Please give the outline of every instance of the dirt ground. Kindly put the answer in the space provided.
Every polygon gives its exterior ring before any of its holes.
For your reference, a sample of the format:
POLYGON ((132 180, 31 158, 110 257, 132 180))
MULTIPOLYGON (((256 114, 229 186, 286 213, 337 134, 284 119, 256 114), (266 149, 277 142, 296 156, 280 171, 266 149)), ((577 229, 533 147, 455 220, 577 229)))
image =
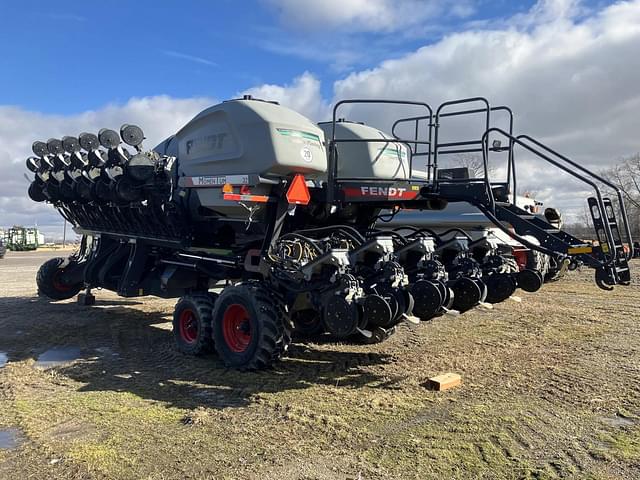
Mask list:
POLYGON ((56 252, 13 253, 0 261, 0 362, 4 351, 9 360, 0 370, 0 433, 13 432, 15 448, 0 448, 0 478, 235 479, 271 479, 590 478, 640 478, 640 262, 634 264, 635 285, 605 293, 592 284, 592 271, 575 272, 535 294, 520 293, 523 302, 506 301, 491 311, 473 311, 458 317, 442 317, 414 328, 405 327, 383 345, 361 346, 337 343, 295 343, 287 359, 271 372, 241 373, 223 368, 215 356, 191 359, 174 351, 169 323, 174 301, 154 299, 123 299, 98 290, 96 307, 82 307, 72 301, 49 303, 37 297, 34 276, 39 265, 56 252), (464 384, 444 393, 425 389, 427 377, 446 372, 461 373, 464 384), (35 364, 45 350, 66 347, 78 359, 48 369, 35 364))

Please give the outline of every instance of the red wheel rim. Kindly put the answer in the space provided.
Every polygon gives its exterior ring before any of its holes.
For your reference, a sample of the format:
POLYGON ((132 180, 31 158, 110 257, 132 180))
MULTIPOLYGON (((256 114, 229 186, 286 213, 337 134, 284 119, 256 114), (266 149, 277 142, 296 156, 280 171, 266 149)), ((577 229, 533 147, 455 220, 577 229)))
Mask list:
POLYGON ((197 319, 195 314, 192 310, 188 309, 183 311, 180 315, 179 320, 179 329, 181 338, 187 343, 195 343, 197 339, 198 333, 198 328, 197 319))
POLYGON ((53 276, 52 281, 52 285, 54 289, 60 292, 65 292, 70 291, 73 287, 62 282, 60 278, 60 277, 63 272, 63 270, 57 270, 53 276))
POLYGON ((250 316, 245 307, 240 304, 233 304, 227 307, 222 320, 222 329, 224 340, 230 350, 237 353, 241 353, 247 350, 251 342, 252 336, 250 316))

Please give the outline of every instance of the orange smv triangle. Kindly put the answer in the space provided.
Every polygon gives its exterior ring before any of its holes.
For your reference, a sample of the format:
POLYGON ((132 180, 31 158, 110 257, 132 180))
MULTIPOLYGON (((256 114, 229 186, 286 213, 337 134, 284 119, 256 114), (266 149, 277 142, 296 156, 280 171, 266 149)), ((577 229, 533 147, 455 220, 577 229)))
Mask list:
POLYGON ((302 174, 295 175, 287 192, 286 197, 289 204, 304 205, 308 204, 310 200, 310 193, 306 184, 306 180, 302 174))

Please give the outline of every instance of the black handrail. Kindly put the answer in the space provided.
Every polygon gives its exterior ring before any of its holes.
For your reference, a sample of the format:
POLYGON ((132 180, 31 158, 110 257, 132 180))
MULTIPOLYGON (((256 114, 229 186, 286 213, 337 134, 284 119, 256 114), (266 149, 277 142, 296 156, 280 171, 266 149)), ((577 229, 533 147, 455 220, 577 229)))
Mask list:
POLYGON ((430 178, 431 172, 430 173, 431 165, 432 141, 432 134, 433 126, 432 122, 433 118, 433 113, 430 106, 429 109, 429 116, 419 116, 402 118, 395 121, 392 126, 391 133, 394 138, 400 138, 396 132, 396 129, 399 124, 407 122, 415 122, 414 140, 415 150, 414 155, 418 155, 422 156, 426 153, 427 157, 427 162, 426 166, 427 172, 427 182, 430 178), (419 134, 419 122, 422 120, 428 120, 427 129, 427 137, 428 147, 427 152, 418 153, 418 144, 423 142, 418 142, 419 134))
MULTIPOLYGON (((433 170, 433 187, 437 188, 438 155, 465 152, 482 152, 485 185, 489 203, 483 210, 490 213, 495 218, 496 202, 489 174, 489 151, 508 151, 507 181, 506 185, 515 205, 517 200, 517 185, 514 149, 516 144, 520 146, 593 188, 601 216, 606 218, 606 210, 602 194, 597 184, 588 177, 593 178, 613 189, 618 197, 626 235, 630 248, 626 259, 633 255, 632 237, 626 210, 620 189, 610 182, 527 135, 513 136, 514 119, 512 110, 505 106, 491 107, 485 97, 472 97, 442 103, 435 112, 435 122, 433 109, 426 103, 413 101, 355 99, 351 100, 343 100, 335 104, 333 111, 331 141, 329 147, 328 183, 327 202, 332 203, 335 197, 336 182, 338 178, 338 167, 337 144, 343 142, 365 142, 398 143, 405 145, 409 151, 409 164, 410 176, 413 170, 413 155, 427 155, 427 181, 431 181, 431 174, 433 170), (420 106, 426 108, 427 115, 402 118, 395 121, 392 127, 392 138, 358 139, 336 139, 337 110, 344 104, 388 104, 420 106), (439 143, 440 118, 479 113, 485 113, 485 130, 480 140, 439 143), (395 131, 399 124, 408 122, 415 122, 415 136, 413 140, 402 139, 395 131), (491 112, 503 111, 508 114, 508 132, 498 127, 491 127, 491 112), (507 147, 489 147, 489 138, 493 132, 508 138, 509 143, 507 147), (485 107, 449 112, 443 112, 447 107, 480 101, 485 107), (428 120, 427 140, 419 140, 419 123, 423 120, 428 120), (418 145, 427 145, 427 152, 418 152, 418 145), (587 176, 582 175, 566 165, 570 165, 587 176), (471 147, 477 144, 479 148, 450 148, 455 147, 471 147)), ((605 222, 605 234, 610 245, 615 246, 615 240, 609 222, 605 222)), ((617 252, 613 247, 605 256, 605 266, 615 263, 617 252)))
MULTIPOLYGON (((629 246, 629 251, 626 255, 627 260, 633 259, 633 242, 629 223, 623 197, 621 190, 616 185, 597 174, 587 169, 581 165, 538 141, 528 135, 520 135, 515 138, 526 140, 532 142, 537 146, 568 163, 574 167, 587 174, 611 188, 616 192, 620 206, 620 208, 626 235, 629 246)), ((604 219, 606 216, 606 212, 600 212, 605 214, 604 219)))
MULTIPOLYGON (((342 105, 349 104, 382 104, 411 105, 425 108, 431 116, 433 110, 427 103, 414 101, 404 100, 372 99, 351 99, 347 100, 342 100, 336 103, 333 109, 332 116, 332 130, 331 141, 329 145, 329 155, 327 185, 327 203, 333 203, 335 196, 336 181, 338 177, 338 163, 336 143, 344 141, 335 139, 336 130, 337 112, 342 105)), ((394 143, 402 143, 408 146, 410 156, 409 163, 410 172, 408 177, 411 177, 412 160, 413 154, 410 144, 415 142, 394 138, 384 139, 375 139, 375 141, 394 143)), ((351 139, 351 141, 366 142, 370 140, 355 139, 351 139)))
MULTIPOLYGON (((440 105, 436 111, 435 119, 434 148, 433 161, 434 179, 434 183, 437 189, 438 177, 437 179, 438 157, 438 151, 441 146, 438 141, 439 134, 440 120, 441 116, 443 116, 442 110, 447 107, 467 103, 481 102, 486 106, 478 112, 474 111, 475 113, 486 112, 485 131, 487 131, 490 127, 490 114, 491 108, 487 99, 483 97, 471 97, 467 98, 445 102, 440 105)), ((448 116, 452 116, 465 114, 466 111, 459 111, 446 114, 448 116)), ((442 153, 465 153, 458 151, 446 151, 442 153)), ((485 178, 487 172, 485 169, 485 178)), ((446 144, 441 145, 446 146, 446 144)))
MULTIPOLYGON (((396 138, 400 138, 395 129, 402 123, 411 122, 415 122, 415 138, 417 141, 419 130, 419 122, 422 120, 428 120, 428 141, 431 142, 428 151, 419 155, 428 155, 427 166, 427 181, 431 180, 431 170, 433 166, 431 163, 431 156, 433 148, 433 128, 439 129, 440 125, 433 122, 433 113, 429 115, 402 118, 395 121, 392 127, 392 135, 396 138)), ((436 144, 435 148, 459 146, 468 145, 479 145, 481 148, 457 149, 439 151, 440 154, 448 154, 471 153, 482 152, 482 140, 475 141, 455 142, 436 144)), ((503 149, 509 151, 507 177, 507 189, 510 190, 513 183, 513 192, 516 188, 515 168, 513 156, 513 142, 509 141, 509 146, 503 149)), ((444 113, 440 112, 440 118, 482 113, 487 111, 486 107, 484 108, 470 109, 444 113)), ((500 111, 504 111, 508 113, 509 127, 509 133, 513 135, 513 112, 508 106, 496 106, 489 109, 491 112, 500 111)), ((459 102, 462 103, 469 101, 478 101, 475 99, 466 99, 459 102)))
MULTIPOLYGON (((509 153, 508 157, 507 178, 507 190, 512 190, 513 199, 513 203, 516 204, 516 197, 517 185, 514 154, 513 149, 513 142, 510 138, 508 149, 509 153), (511 189, 511 184, 514 187, 511 189)), ((492 107, 492 111, 506 111, 509 117, 509 134, 513 136, 513 128, 514 118, 512 110, 506 106, 498 106, 496 107, 492 107)))
MULTIPOLYGON (((503 130, 496 127, 492 127, 485 132, 483 136, 483 141, 485 145, 485 151, 488 151, 488 138, 491 132, 495 132, 500 134, 511 140, 522 147, 567 173, 592 187, 596 193, 597 202, 601 211, 601 215, 605 218, 606 212, 600 190, 595 182, 570 169, 564 165, 552 159, 524 142, 517 137, 509 134, 503 130)), ((605 232, 609 244, 613 247, 608 251, 613 253, 607 265, 612 265, 615 261, 615 242, 608 222, 605 222, 605 232)), ((486 159, 484 160, 485 173, 488 177, 488 165, 486 159)), ((492 210, 495 215, 495 205, 492 210)), ((493 197, 492 191, 490 192, 491 199, 493 197)))

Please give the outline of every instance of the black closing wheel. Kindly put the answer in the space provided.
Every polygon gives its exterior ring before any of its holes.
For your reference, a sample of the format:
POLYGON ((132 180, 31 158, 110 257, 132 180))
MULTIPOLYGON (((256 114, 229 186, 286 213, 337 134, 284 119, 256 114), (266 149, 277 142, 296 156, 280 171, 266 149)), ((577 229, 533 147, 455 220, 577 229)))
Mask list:
POLYGON ((134 146, 139 146, 144 139, 144 135, 142 129, 135 125, 123 124, 120 130, 120 135, 123 141, 129 145, 134 146))
POLYGON ((63 300, 71 298, 78 294, 84 285, 83 282, 75 283, 70 283, 65 274, 65 270, 71 265, 64 265, 67 263, 66 258, 58 257, 49 260, 42 264, 37 273, 36 280, 38 288, 38 293, 43 295, 53 300, 63 300))
POLYGON ((43 192, 49 201, 58 201, 60 198, 60 185, 50 180, 45 183, 43 188, 43 192))
POLYGON ((105 201, 109 201, 113 200, 114 194, 113 196, 112 182, 101 178, 95 183, 95 193, 99 199, 105 201))
POLYGON ((129 178, 125 176, 122 176, 115 181, 114 190, 117 199, 126 202, 134 202, 142 200, 143 198, 142 190, 129 178))
POLYGON ((62 138, 62 144, 65 151, 70 154, 75 152, 79 152, 81 149, 78 138, 70 136, 66 136, 62 138))
POLYGON ((173 333, 177 348, 183 353, 191 355, 201 355, 213 351, 212 328, 212 313, 217 295, 206 292, 190 293, 180 298, 175 308, 173 318, 173 333))
POLYGON ((438 313, 443 303, 443 298, 437 285, 433 282, 426 280, 419 280, 411 286, 411 293, 414 299, 414 303, 413 314, 414 314, 423 321, 431 319, 438 313))
POLYGON ((486 299, 487 302, 493 304, 499 303, 510 297, 516 291, 516 282, 512 275, 507 273, 496 273, 483 277, 488 289, 488 293, 486 299))
POLYGON ((77 182, 76 181, 74 188, 75 192, 79 199, 85 201, 89 201, 92 199, 91 192, 91 187, 89 182, 86 179, 82 178, 77 182))
POLYGON ((525 291, 530 292, 536 292, 542 287, 543 283, 543 278, 541 274, 536 270, 528 269, 520 271, 517 275, 517 281, 518 287, 525 291))
POLYGON ((294 333, 303 337, 309 337, 319 335, 324 332, 324 327, 320 313, 316 310, 312 308, 306 308, 291 312, 291 317, 294 327, 294 333))
POLYGON ((355 333, 360 324, 360 313, 357 305, 353 302, 348 301, 341 295, 335 294, 328 297, 324 303, 323 314, 324 323, 327 330, 333 335, 339 338, 345 338, 355 333))
POLYGON ((225 288, 217 299, 212 318, 213 337, 217 353, 226 366, 244 370, 257 370, 269 367, 281 358, 286 351, 291 340, 288 324, 282 302, 274 297, 266 288, 253 283, 245 283, 225 288))
POLYGON ((33 181, 29 186, 28 190, 28 194, 31 200, 38 202, 44 202, 47 198, 43 192, 43 184, 37 181, 33 181))
POLYGON ((388 302, 381 295, 371 294, 366 297, 363 305, 364 313, 368 325, 385 327, 390 326, 393 319, 393 314, 392 309, 388 302))
POLYGON ((60 185, 60 194, 63 200, 71 201, 75 200, 75 196, 74 191, 73 184, 68 181, 63 181, 60 185))
POLYGON ((454 295, 453 308, 461 313, 469 310, 478 304, 481 300, 483 292, 477 283, 473 279, 466 277, 461 277, 455 281, 451 288, 452 288, 454 295))
POLYGON ((48 154, 47 144, 41 141, 37 141, 32 144, 32 151, 36 156, 41 157, 48 154))
POLYGON ((63 145, 61 140, 53 138, 52 138, 47 141, 47 149, 49 153, 55 155, 62 154, 64 151, 63 145))
POLYGON ((100 145, 107 149, 112 149, 117 147, 120 143, 120 138, 117 132, 110 129, 103 128, 99 131, 98 138, 100 145))
POLYGON ((79 143, 82 149, 88 151, 86 152, 98 149, 99 145, 100 145, 98 137, 95 134, 84 132, 79 135, 79 143))

